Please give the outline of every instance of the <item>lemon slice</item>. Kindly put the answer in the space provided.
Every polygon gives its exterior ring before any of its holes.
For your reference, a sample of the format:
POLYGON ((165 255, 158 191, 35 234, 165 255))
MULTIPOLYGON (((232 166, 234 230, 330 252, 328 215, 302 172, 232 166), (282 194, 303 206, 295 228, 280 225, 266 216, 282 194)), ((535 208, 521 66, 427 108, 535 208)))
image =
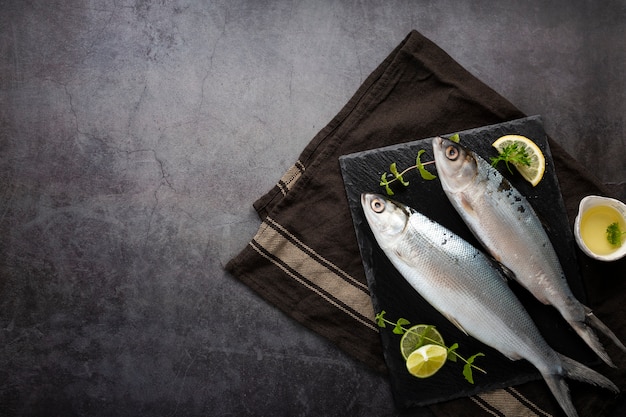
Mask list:
POLYGON ((513 162, 511 162, 523 177, 535 187, 541 180, 545 171, 545 158, 539 147, 531 140, 524 136, 518 135, 505 135, 496 140, 491 146, 495 147, 501 154, 505 148, 513 144, 517 144, 520 148, 525 150, 530 159, 530 165, 525 165, 513 162))
POLYGON ((426 378, 433 375, 445 364, 447 357, 447 349, 443 346, 432 344, 428 344, 419 348, 410 354, 406 362, 406 367, 410 374, 419 378, 426 378))
POLYGON ((403 335, 400 342, 400 347, 403 358, 407 360, 410 354, 422 346, 428 344, 436 344, 445 345, 444 341, 441 335, 433 326, 424 324, 418 324, 407 330, 403 335))

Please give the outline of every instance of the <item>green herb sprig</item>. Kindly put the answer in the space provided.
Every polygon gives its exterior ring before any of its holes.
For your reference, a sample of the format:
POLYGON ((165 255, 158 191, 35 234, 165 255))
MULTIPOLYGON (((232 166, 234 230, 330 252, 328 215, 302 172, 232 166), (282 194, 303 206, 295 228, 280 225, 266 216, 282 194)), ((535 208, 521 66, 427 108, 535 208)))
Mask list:
MULTIPOLYGON (((412 170, 417 169, 423 180, 435 180, 437 177, 424 168, 426 166, 435 163, 434 161, 421 162, 421 157, 425 150, 420 150, 417 155, 416 160, 416 164, 407 168, 400 172, 398 170, 397 165, 394 161, 389 167, 390 173, 384 172, 381 177, 379 186, 385 186, 386 193, 390 196, 395 195, 390 185, 396 181, 405 187, 409 185, 409 182, 405 180, 403 176, 408 172, 412 170)), ((459 134, 454 134, 447 139, 456 143, 459 143, 460 139, 459 134)))
POLYGON ((416 164, 407 168, 401 172, 398 171, 396 162, 393 162, 389 167, 391 175, 386 172, 383 173, 380 180, 380 186, 384 186, 386 191, 387 195, 391 196, 395 194, 391 188, 391 184, 397 181, 405 187, 409 185, 409 182, 404 179, 403 175, 414 169, 418 169, 422 178, 426 180, 431 180, 437 178, 425 169, 424 166, 435 162, 431 161, 423 163, 421 161, 421 156, 425 151, 421 149, 418 153, 416 160, 416 164), (390 175, 392 179, 389 179, 390 175))
POLYGON ((626 234, 626 231, 621 231, 619 223, 615 222, 607 227, 606 233, 608 242, 613 246, 617 247, 621 247, 622 243, 622 236, 626 234))
MULTIPOLYGON (((486 356, 482 353, 477 353, 471 356, 467 359, 458 354, 457 350, 459 346, 458 343, 454 343, 449 347, 442 344, 425 336, 426 332, 424 332, 419 341, 418 347, 426 343, 425 342, 436 344, 442 346, 447 349, 448 355, 448 360, 455 362, 457 358, 463 362, 464 362, 463 375, 469 383, 474 384, 472 368, 485 374, 488 373, 483 369, 473 364, 477 357, 486 356)), ((383 310, 374 316, 378 327, 385 328, 388 324, 394 326, 392 332, 395 334, 401 335, 408 331, 407 327, 410 323, 406 318, 400 318, 395 322, 391 321, 385 318, 386 311, 383 310)))
POLYGON ((503 148, 499 155, 496 157, 491 157, 491 166, 494 167, 501 161, 505 161, 504 162, 509 172, 512 174, 513 172, 510 166, 510 163, 527 166, 531 166, 531 160, 525 148, 520 146, 516 143, 511 143, 503 148))

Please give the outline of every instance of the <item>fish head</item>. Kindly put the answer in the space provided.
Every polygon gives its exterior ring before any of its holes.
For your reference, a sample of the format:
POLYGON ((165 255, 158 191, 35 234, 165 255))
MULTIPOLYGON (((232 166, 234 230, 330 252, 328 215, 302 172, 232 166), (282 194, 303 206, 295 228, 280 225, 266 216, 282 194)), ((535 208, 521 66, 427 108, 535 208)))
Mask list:
POLYGON ((477 162, 472 152, 466 149, 457 143, 451 141, 440 137, 437 137, 432 140, 433 151, 436 167, 441 182, 444 189, 453 192, 463 191, 474 179, 478 173, 478 169, 477 162))
POLYGON ((361 195, 361 203, 368 223, 380 245, 384 246, 385 242, 391 242, 402 235, 408 223, 410 213, 408 208, 401 204, 388 199, 383 196, 378 194, 365 193, 361 195))

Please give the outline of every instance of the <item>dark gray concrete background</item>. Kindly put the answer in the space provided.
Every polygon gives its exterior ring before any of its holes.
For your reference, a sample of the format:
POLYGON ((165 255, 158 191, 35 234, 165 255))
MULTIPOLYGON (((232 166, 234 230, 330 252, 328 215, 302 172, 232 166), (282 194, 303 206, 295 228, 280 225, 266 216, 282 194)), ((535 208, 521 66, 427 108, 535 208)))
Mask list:
POLYGON ((470 71, 526 112, 542 115, 548 132, 622 199, 626 199, 625 95, 625 1, 453 1, 369 1, 31 0, 0 0, 0 415, 179 416, 389 416, 395 414, 387 380, 354 361, 325 340, 299 326, 223 271, 223 265, 244 247, 260 224, 250 204, 278 180, 313 136, 338 112, 365 78, 413 28, 425 34, 470 71))

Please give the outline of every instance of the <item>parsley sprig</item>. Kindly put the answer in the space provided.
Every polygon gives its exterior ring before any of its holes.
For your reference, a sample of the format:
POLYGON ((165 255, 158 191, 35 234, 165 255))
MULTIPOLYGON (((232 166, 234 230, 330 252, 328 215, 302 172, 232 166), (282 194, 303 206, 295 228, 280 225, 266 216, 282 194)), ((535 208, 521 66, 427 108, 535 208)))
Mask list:
POLYGON ((510 166, 510 163, 526 166, 531 166, 531 160, 525 148, 516 143, 511 143, 503 148, 500 153, 497 157, 491 157, 491 164, 494 168, 500 161, 504 161, 505 164, 511 175, 513 172, 510 166))
MULTIPOLYGON (((474 365, 474 362, 477 357, 486 356, 482 353, 477 353, 466 359, 457 353, 458 343, 454 343, 449 347, 442 344, 425 336, 426 332, 421 337, 419 345, 426 344, 425 342, 439 345, 445 347, 448 353, 448 360, 455 362, 457 358, 464 362, 463 375, 469 383, 474 384, 472 368, 485 374, 488 373, 483 369, 474 365)), ((410 323, 406 318, 400 318, 395 322, 391 321, 385 318, 386 311, 383 310, 374 316, 378 327, 385 328, 388 324, 394 326, 392 332, 395 334, 401 335, 408 331, 407 327, 410 323)))
POLYGON ((610 224, 607 228, 606 233, 608 242, 613 246, 617 247, 621 247, 622 243, 622 236, 626 234, 626 231, 621 231, 619 223, 615 222, 610 224))

